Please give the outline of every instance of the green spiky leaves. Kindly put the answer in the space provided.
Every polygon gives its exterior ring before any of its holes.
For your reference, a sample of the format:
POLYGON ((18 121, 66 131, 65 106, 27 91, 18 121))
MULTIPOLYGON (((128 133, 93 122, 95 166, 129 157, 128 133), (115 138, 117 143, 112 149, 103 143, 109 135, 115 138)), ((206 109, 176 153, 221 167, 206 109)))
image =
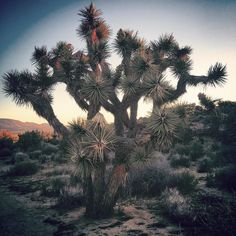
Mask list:
POLYGON ((87 156, 91 157, 95 161, 104 161, 105 157, 105 154, 114 149, 114 145, 116 141, 113 131, 108 130, 104 128, 102 129, 90 130, 86 132, 86 137, 83 139, 82 144, 83 149, 87 156))
POLYGON ((172 72, 174 75, 175 76, 179 78, 179 77, 188 75, 192 67, 192 64, 191 60, 177 60, 173 63, 175 64, 171 67, 172 72))
POLYGON ((77 160, 79 164, 84 164, 84 160, 88 165, 95 165, 100 162, 104 162, 106 158, 106 154, 114 149, 114 146, 116 142, 116 137, 115 139, 114 131, 109 129, 105 126, 103 126, 103 121, 101 125, 101 116, 99 115, 96 119, 88 122, 83 122, 83 125, 80 120, 79 122, 71 122, 70 126, 74 133, 75 134, 71 140, 68 147, 68 154, 73 160, 77 160))
POLYGON ((154 64, 152 60, 151 60, 147 57, 148 58, 141 56, 135 56, 132 61, 132 69, 135 74, 140 77, 142 76, 145 77, 146 75, 147 74, 151 72, 156 73, 158 72, 158 65, 154 64))
POLYGON ((44 64, 48 62, 49 56, 49 54, 48 54, 46 46, 41 46, 43 47, 35 47, 34 49, 34 53, 33 51, 32 57, 31 59, 34 64, 39 63, 44 63, 44 64))
POLYGON ((29 98, 30 95, 35 93, 37 90, 35 82, 32 75, 29 71, 17 72, 19 71, 10 71, 3 76, 3 90, 7 96, 11 96, 14 101, 17 105, 28 105, 30 101, 29 98))
POLYGON ((120 86, 121 90, 124 94, 125 97, 130 97, 136 95, 140 88, 140 83, 138 79, 134 76, 128 76, 130 77, 126 77, 122 79, 120 86))
POLYGON ((175 40, 173 35, 171 34, 165 34, 160 37, 158 41, 155 41, 151 43, 151 47, 153 51, 157 51, 167 53, 171 51, 176 45, 177 44, 175 40))
POLYGON ((207 96, 203 93, 199 93, 198 96, 200 103, 207 111, 211 111, 214 110, 216 105, 215 106, 214 100, 213 100, 209 97, 207 96))
POLYGON ((177 136, 177 129, 180 121, 178 116, 174 113, 171 111, 164 108, 165 109, 155 109, 151 115, 150 120, 147 126, 147 130, 151 135, 151 140, 153 144, 157 144, 160 149, 164 149, 169 147, 177 136))
POLYGON ((143 44, 142 40, 139 39, 137 35, 137 31, 135 34, 133 31, 125 30, 120 29, 117 34, 114 45, 116 52, 124 58, 129 58, 133 52, 134 52, 140 48, 143 44))
POLYGON ((85 39, 91 38, 94 42, 97 40, 107 40, 110 34, 110 30, 109 27, 101 17, 102 13, 98 8, 97 10, 94 4, 90 4, 90 6, 80 11, 78 15, 82 16, 81 23, 81 24, 78 30, 77 30, 79 35, 85 39))
POLYGON ((80 91, 82 96, 92 104, 102 104, 103 102, 108 100, 112 92, 111 85, 108 81, 100 77, 94 76, 86 76, 85 75, 84 80, 85 81, 80 91))
POLYGON ((222 65, 222 64, 217 62, 215 65, 210 67, 208 71, 207 76, 195 76, 193 75, 189 76, 188 84, 191 85, 195 86, 199 84, 205 85, 209 85, 214 87, 219 86, 221 86, 226 82, 227 78, 226 65, 222 65))
POLYGON ((226 66, 225 66, 220 63, 216 63, 215 65, 210 67, 208 71, 207 80, 206 79, 205 84, 210 85, 216 87, 214 86, 219 86, 223 85, 226 81, 226 77, 227 75, 226 70, 226 66))
POLYGON ((152 98, 155 102, 159 102, 158 103, 165 100, 169 94, 169 89, 171 88, 170 84, 166 81, 165 80, 165 76, 164 78, 163 74, 150 73, 143 82, 143 86, 142 87, 145 92, 144 93, 146 98, 148 99, 152 98))

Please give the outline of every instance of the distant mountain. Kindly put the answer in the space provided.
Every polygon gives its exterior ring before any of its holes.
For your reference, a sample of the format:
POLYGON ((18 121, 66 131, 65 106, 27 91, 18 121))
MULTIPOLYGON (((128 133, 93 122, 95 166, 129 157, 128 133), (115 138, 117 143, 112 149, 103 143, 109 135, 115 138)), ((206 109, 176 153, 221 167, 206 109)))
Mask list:
POLYGON ((0 118, 0 131, 5 130, 11 131, 13 133, 22 133, 28 131, 37 130, 41 132, 43 131, 44 132, 48 133, 48 132, 52 133, 53 132, 53 128, 46 123, 39 124, 31 122, 23 122, 16 120, 10 119, 0 118))

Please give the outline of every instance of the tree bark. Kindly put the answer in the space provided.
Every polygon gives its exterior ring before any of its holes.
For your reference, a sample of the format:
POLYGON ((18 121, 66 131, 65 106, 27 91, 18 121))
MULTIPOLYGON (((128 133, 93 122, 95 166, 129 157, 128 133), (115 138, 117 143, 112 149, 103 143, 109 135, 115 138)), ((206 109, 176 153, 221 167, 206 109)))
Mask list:
POLYGON ((125 181, 126 180, 127 172, 125 165, 126 164, 120 164, 114 167, 114 168, 108 184, 107 187, 106 191, 103 198, 101 210, 100 215, 102 217, 108 217, 113 214, 115 204, 116 204, 117 197, 118 191, 121 188, 125 181))
POLYGON ((128 136, 130 137, 134 137, 136 136, 137 128, 137 117, 138 103, 138 99, 136 98, 134 98, 131 103, 130 110, 130 123, 129 132, 128 136))
POLYGON ((117 136, 123 136, 124 134, 124 127, 122 117, 122 111, 118 110, 117 110, 115 114, 114 112, 114 120, 115 132, 117 136))
POLYGON ((68 134, 68 129, 59 121, 54 113, 53 109, 51 105, 48 101, 44 99, 43 101, 34 102, 32 101, 31 103, 33 108, 36 112, 38 115, 42 117, 48 121, 49 125, 51 125, 56 133, 57 133, 61 136, 67 136, 68 134))
POLYGON ((94 194, 93 190, 92 179, 91 174, 84 178, 83 185, 83 191, 85 199, 85 203, 86 211, 85 215, 88 217, 93 218, 94 216, 94 194))
POLYGON ((101 163, 95 168, 94 173, 93 185, 94 193, 94 216, 95 218, 99 217, 101 209, 101 204, 102 200, 105 190, 105 169, 106 167, 104 162, 102 163, 101 163))

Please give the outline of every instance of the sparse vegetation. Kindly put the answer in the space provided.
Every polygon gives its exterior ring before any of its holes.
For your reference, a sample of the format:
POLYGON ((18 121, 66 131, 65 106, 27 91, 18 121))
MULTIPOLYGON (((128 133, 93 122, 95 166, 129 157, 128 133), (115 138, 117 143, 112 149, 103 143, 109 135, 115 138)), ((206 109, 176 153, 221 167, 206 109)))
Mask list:
POLYGON ((190 167, 191 161, 189 157, 187 156, 182 156, 176 155, 171 157, 170 158, 171 166, 174 167, 190 167))
POLYGON ((8 176, 13 176, 11 177, 18 176, 23 176, 32 175, 36 173, 39 169, 39 165, 34 162, 30 161, 23 161, 15 164, 14 166, 10 167, 9 171, 5 174, 8 176))
POLYGON ((23 134, 19 135, 19 139, 16 144, 16 145, 24 151, 39 149, 41 146, 42 137, 41 137, 40 133, 36 131, 31 131, 33 132, 26 132, 23 134))
POLYGON ((198 167, 198 172, 201 173, 207 172, 211 172, 213 167, 213 161, 209 158, 205 158, 201 160, 198 167))

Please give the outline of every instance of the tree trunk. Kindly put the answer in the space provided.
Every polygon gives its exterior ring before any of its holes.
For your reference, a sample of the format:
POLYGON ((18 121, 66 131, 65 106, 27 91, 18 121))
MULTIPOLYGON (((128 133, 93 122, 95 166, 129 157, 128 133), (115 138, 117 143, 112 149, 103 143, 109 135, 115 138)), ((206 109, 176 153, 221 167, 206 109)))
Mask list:
POLYGON ((83 191, 85 199, 85 203, 86 211, 85 215, 88 217, 93 218, 94 216, 94 195, 93 190, 92 179, 91 175, 89 175, 85 177, 83 183, 83 191))
POLYGON ((98 113, 101 107, 101 105, 97 104, 90 104, 88 110, 87 119, 90 120, 98 113))
POLYGON ((94 173, 93 187, 94 191, 94 218, 98 218, 100 214, 101 204, 102 200, 105 190, 105 169, 106 167, 104 162, 102 163, 101 163, 95 168, 94 173))
POLYGON ((114 116, 114 120, 115 132, 117 136, 123 136, 124 134, 124 127, 122 117, 122 113, 123 112, 119 111, 115 113, 114 116))
POLYGON ((120 164, 114 167, 114 168, 111 176, 105 193, 103 199, 101 206, 100 216, 103 217, 108 217, 113 214, 115 204, 117 199, 118 191, 121 188, 125 181, 126 180, 127 172, 125 165, 126 164, 120 164))
POLYGON ((68 131, 66 127, 59 121, 54 113, 53 109, 51 105, 48 101, 44 99, 45 100, 40 100, 37 102, 31 102, 33 108, 36 112, 38 115, 42 117, 48 121, 49 125, 51 125, 56 133, 57 133, 61 136, 66 136, 68 135, 68 131))
POLYGON ((137 128, 137 117, 138 103, 138 99, 134 98, 131 103, 130 110, 130 125, 129 132, 128 136, 133 138, 134 137, 136 136, 137 128))

